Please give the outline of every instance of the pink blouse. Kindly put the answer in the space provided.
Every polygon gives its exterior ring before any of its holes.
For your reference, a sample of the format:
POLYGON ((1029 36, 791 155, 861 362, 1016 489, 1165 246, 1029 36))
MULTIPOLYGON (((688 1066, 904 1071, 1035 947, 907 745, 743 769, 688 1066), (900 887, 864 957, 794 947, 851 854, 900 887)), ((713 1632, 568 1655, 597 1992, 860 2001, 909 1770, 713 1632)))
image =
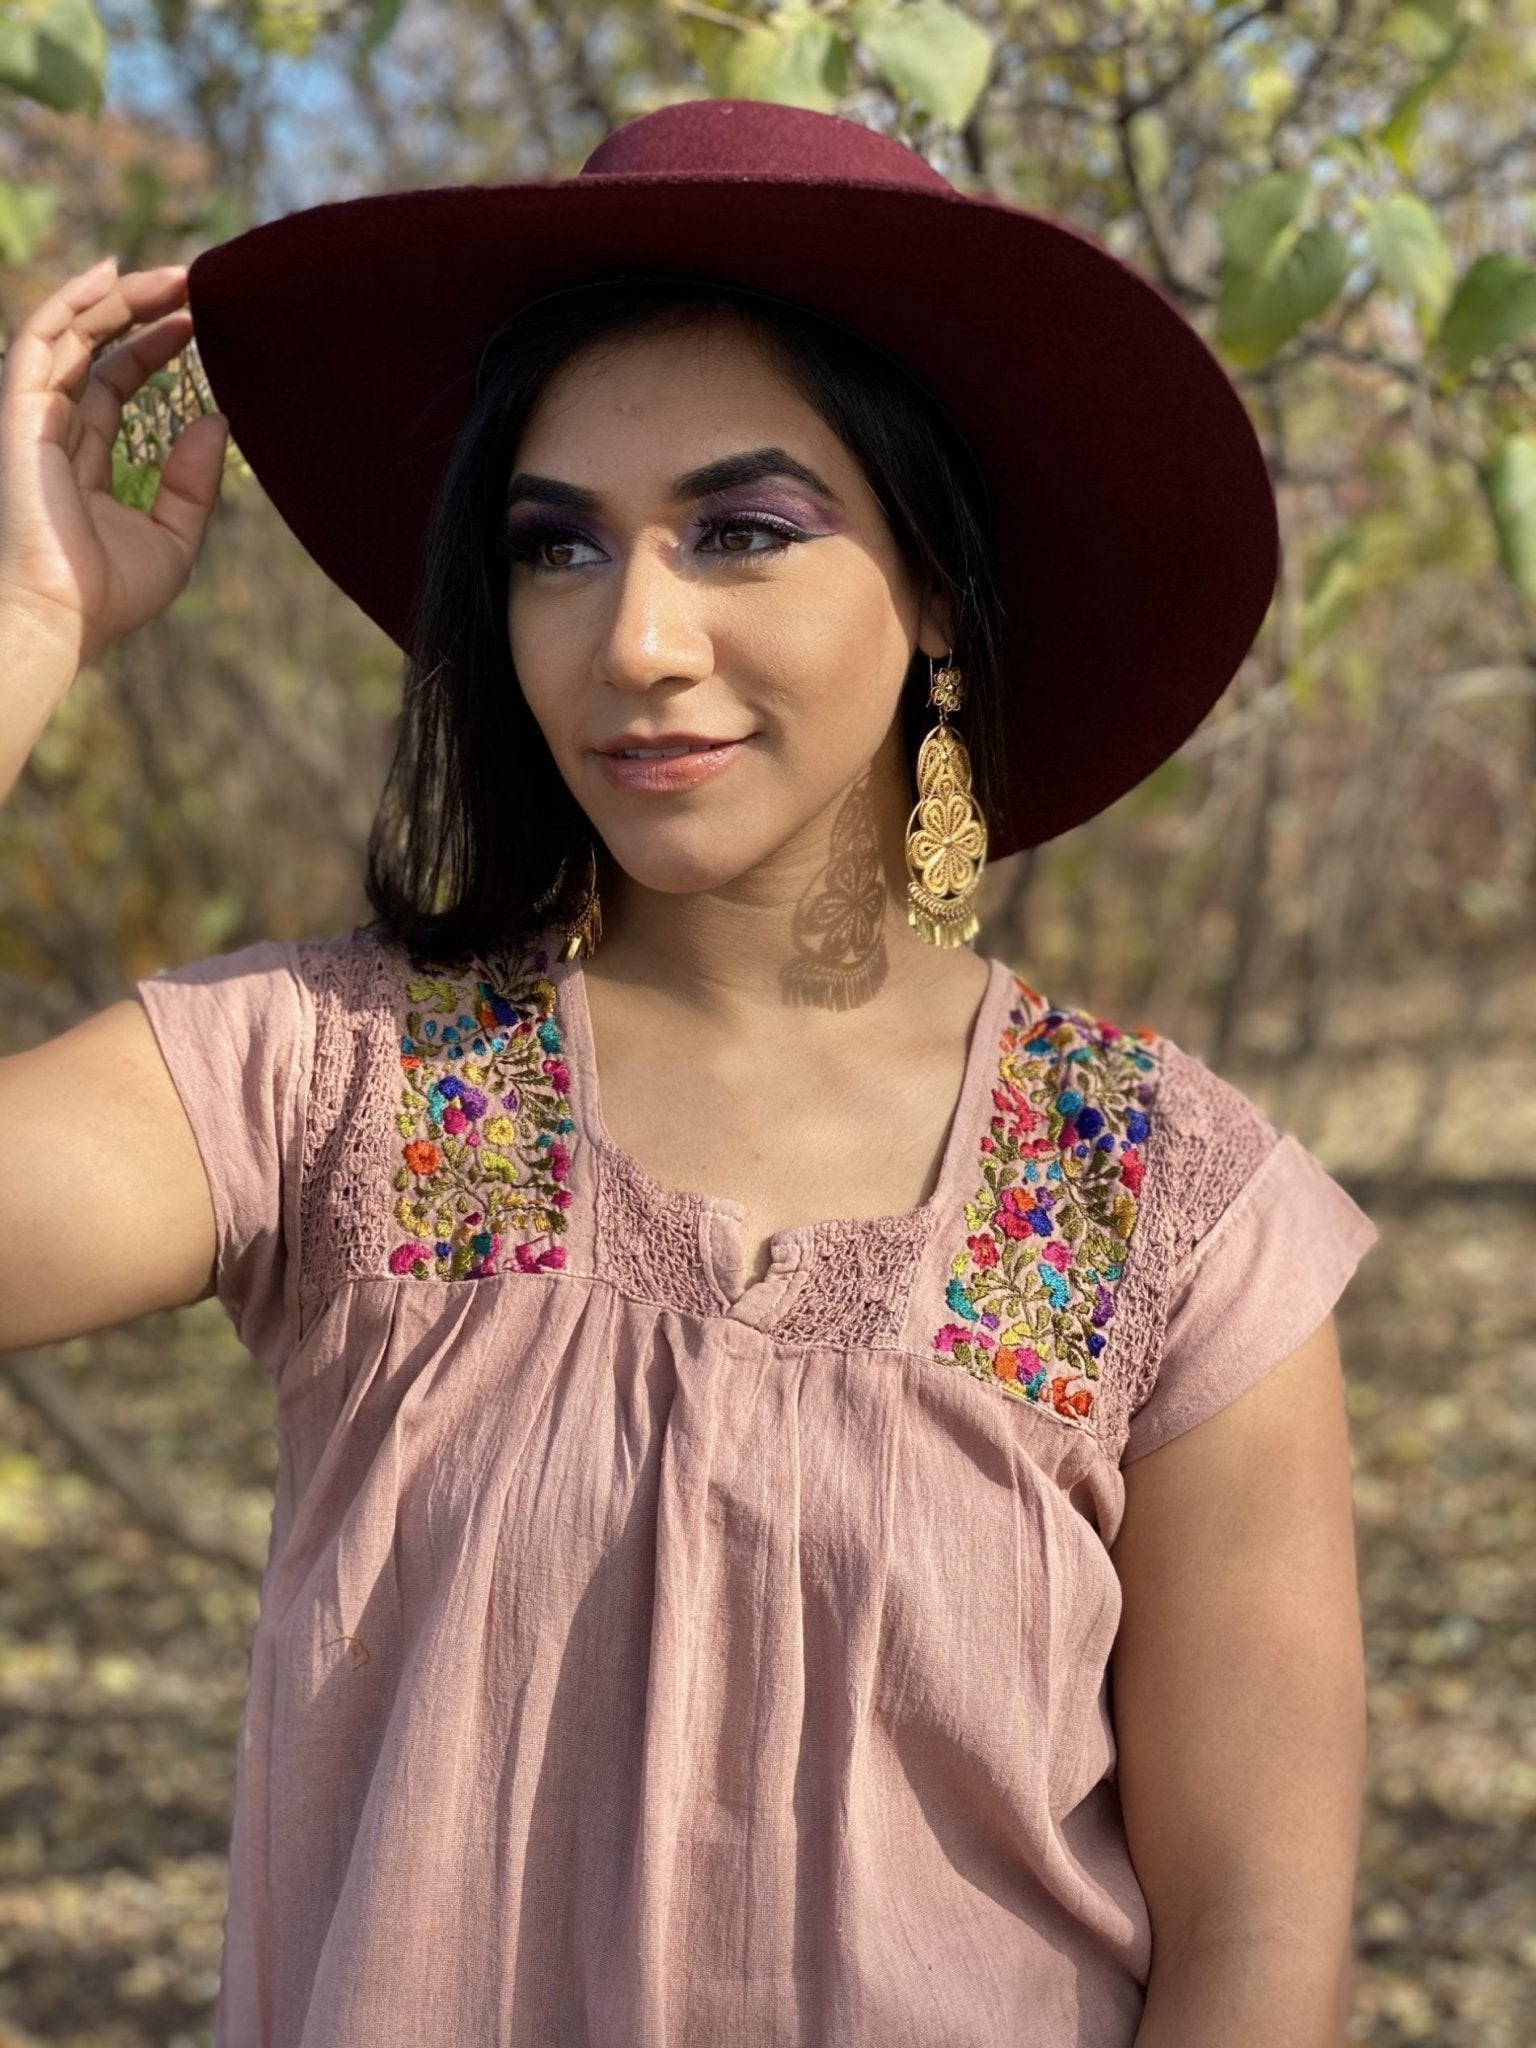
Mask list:
POLYGON ((531 953, 447 971, 362 931, 322 942, 260 944, 143 980, 138 990, 198 1140, 217 1214, 219 1298, 276 1387, 280 1474, 240 1741, 217 2040, 223 2048, 1021 2048, 1132 2048, 1149 1971, 1149 1922, 1121 1823, 1106 1672, 1121 1601, 1110 1553, 1124 1509, 1123 1467, 1236 1400, 1323 1320, 1377 1231, 1306 1149, 1176 1043, 1051 1005, 993 958, 935 1188, 915 1210, 781 1230, 765 1277, 743 1286, 741 1204, 661 1185, 606 1132, 581 969, 531 953))

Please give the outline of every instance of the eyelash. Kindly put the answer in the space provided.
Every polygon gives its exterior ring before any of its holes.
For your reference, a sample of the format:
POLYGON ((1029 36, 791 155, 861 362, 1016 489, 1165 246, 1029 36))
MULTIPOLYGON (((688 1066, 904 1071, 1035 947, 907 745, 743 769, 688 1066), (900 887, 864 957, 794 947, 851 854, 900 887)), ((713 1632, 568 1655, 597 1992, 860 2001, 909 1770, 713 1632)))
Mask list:
MULTIPOLYGON (((496 537, 496 554, 514 564, 523 563, 542 573, 556 575, 587 565, 567 565, 563 568, 537 560, 540 551, 548 545, 574 541, 595 546, 590 537, 573 528, 552 523, 515 529, 503 525, 496 537)), ((705 523, 704 534, 748 531, 769 534, 779 543, 778 547, 737 551, 719 550, 726 558, 734 554, 744 559, 760 559, 810 537, 790 524, 759 513, 713 518, 705 523)))

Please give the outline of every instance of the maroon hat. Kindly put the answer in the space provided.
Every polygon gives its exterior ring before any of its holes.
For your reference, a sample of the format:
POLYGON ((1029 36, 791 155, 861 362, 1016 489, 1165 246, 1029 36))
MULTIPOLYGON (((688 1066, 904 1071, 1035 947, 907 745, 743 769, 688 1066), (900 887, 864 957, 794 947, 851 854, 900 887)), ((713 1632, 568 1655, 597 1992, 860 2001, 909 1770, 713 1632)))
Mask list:
POLYGON ((1017 703, 1002 814, 988 821, 995 856, 1044 841, 1096 814, 1177 750, 1231 680, 1264 620, 1279 568, 1279 531, 1271 481, 1245 406, 1222 364, 1162 290, 1081 230, 1037 212, 959 192, 906 146, 839 117, 751 101, 706 100, 670 106, 623 125, 567 180, 405 190, 318 205, 256 227, 197 256, 189 271, 189 301, 202 363, 235 442, 306 551, 391 637, 406 647, 427 521, 453 438, 470 409, 482 347, 494 329, 530 300, 579 280, 653 272, 728 280, 798 302, 860 333, 913 373, 945 409, 974 450, 991 496, 993 559, 1008 619, 1002 670, 1017 703))

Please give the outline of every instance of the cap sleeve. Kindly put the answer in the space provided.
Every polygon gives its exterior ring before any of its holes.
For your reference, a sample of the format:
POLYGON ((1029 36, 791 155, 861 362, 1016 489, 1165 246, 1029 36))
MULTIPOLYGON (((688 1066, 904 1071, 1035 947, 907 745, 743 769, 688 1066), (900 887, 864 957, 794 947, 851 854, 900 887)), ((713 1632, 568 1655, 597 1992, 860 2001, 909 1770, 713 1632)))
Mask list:
POLYGON ((1120 1464, 1127 1464, 1197 1425, 1231 1403, 1284 1360, 1329 1315, 1363 1256, 1380 1237, 1373 1222, 1298 1138, 1277 1129, 1249 1098, 1188 1053, 1169 1048, 1173 1098, 1161 1197, 1173 1211, 1159 1235, 1177 1254, 1169 1261, 1163 1337, 1149 1393, 1133 1408, 1120 1464), (1216 1134, 1236 1132, 1238 1141, 1223 1143, 1216 1134))
POLYGON ((246 1347, 275 1375, 290 1345, 296 1322, 297 1197, 301 1175, 302 1111, 313 1030, 294 943, 265 941, 161 972, 134 985, 195 1136, 208 1181, 216 1224, 215 1291, 246 1347))

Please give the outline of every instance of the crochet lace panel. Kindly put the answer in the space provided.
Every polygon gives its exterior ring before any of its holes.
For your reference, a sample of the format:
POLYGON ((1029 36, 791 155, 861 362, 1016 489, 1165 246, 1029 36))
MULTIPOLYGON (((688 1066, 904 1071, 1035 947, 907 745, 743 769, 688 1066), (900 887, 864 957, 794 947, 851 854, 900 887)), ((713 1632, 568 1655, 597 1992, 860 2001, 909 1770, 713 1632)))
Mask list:
POLYGON ((853 1348, 892 1347, 898 1342, 905 1320, 909 1296, 933 1225, 930 1213, 915 1211, 905 1214, 818 1224, 812 1230, 805 1279, 773 1330, 779 1340, 793 1343, 853 1348))
MULTIPOLYGON (((932 1224, 929 1214, 916 1211, 902 1215, 828 1221, 811 1227, 804 1247, 803 1278, 785 1310, 772 1323, 773 1338, 782 1343, 843 1348, 892 1346, 899 1340, 910 1290, 932 1224)), ((700 1316, 719 1315, 729 1306, 711 1276, 702 1241, 707 1226, 706 1202, 698 1194, 666 1188, 626 1155, 606 1147, 599 1149, 597 1185, 597 1270, 621 1294, 700 1316)))
POLYGON ((310 993, 314 1015, 313 1069, 304 1132, 300 1219, 301 1241, 299 1296, 304 1322, 337 1285, 350 1277, 384 1273, 396 1232, 387 1198, 398 1140, 395 1125, 400 1083, 397 1013, 404 959, 399 949, 361 932, 339 939, 299 943, 300 970, 310 993))
POLYGON ((598 1153, 597 1196, 597 1264, 599 1275, 624 1295, 700 1316, 718 1313, 724 1305, 710 1278, 699 1244, 706 1204, 696 1194, 666 1189, 632 1161, 604 1147, 598 1153))
POLYGON ((1157 1138, 1149 1147, 1137 1237, 1119 1295, 1111 1350, 1101 1388, 1099 1427, 1101 1447, 1117 1464, 1124 1449, 1131 1417, 1152 1393, 1164 1345, 1170 1298, 1181 1264, 1221 1216, 1280 1137, 1279 1129, 1246 1095, 1169 1039, 1159 1040, 1159 1078, 1152 1110, 1157 1138))

